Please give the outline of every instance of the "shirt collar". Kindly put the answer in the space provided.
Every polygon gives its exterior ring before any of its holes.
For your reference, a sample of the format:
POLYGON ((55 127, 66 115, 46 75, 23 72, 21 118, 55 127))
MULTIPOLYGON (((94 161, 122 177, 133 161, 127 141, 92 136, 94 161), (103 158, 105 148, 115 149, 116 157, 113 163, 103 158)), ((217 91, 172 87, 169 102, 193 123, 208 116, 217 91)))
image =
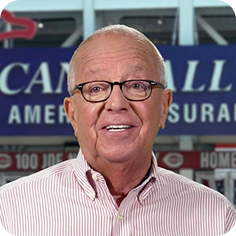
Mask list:
MULTIPOLYGON (((80 180, 79 183, 84 189, 87 194, 93 199, 95 198, 96 194, 91 194, 94 190, 93 184, 91 184, 91 179, 87 177, 89 176, 87 175, 92 176, 95 172, 99 177, 99 178, 104 180, 103 176, 99 173, 93 170, 88 163, 85 158, 83 154, 81 149, 80 149, 76 159, 75 158, 74 167, 75 174, 78 180, 80 180)), ((157 176, 158 169, 157 160, 155 155, 153 151, 152 154, 152 164, 149 175, 148 176, 141 184, 134 189, 141 192, 148 183, 157 181, 156 180, 158 175, 157 176)))
POLYGON ((80 149, 78 153, 77 157, 75 161, 75 167, 77 172, 78 170, 80 174, 84 174, 85 175, 87 171, 93 170, 92 169, 89 165, 84 156, 81 149, 80 149))
POLYGON ((96 193, 93 186, 90 183, 87 177, 87 173, 91 171, 92 169, 89 165, 87 161, 85 159, 81 149, 80 149, 78 154, 77 157, 73 163, 74 172, 79 185, 83 188, 86 194, 93 200, 95 199, 96 195, 96 193))

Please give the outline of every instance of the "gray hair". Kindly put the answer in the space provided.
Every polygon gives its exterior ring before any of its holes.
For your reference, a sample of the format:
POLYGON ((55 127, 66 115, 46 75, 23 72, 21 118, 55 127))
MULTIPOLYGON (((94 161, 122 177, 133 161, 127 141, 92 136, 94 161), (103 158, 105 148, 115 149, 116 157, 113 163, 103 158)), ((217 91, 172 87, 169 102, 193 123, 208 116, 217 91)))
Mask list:
POLYGON ((128 27, 124 25, 118 25, 110 25, 102 28, 96 31, 81 43, 74 53, 70 61, 69 66, 67 84, 69 94, 71 95, 73 89, 75 85, 74 86, 75 70, 74 72, 75 57, 83 45, 96 38, 99 36, 103 35, 114 34, 118 34, 124 36, 131 36, 137 39, 138 40, 139 39, 147 41, 152 47, 156 55, 158 63, 159 78, 159 82, 166 86, 165 69, 164 59, 156 47, 145 35, 138 31, 130 27, 128 27))

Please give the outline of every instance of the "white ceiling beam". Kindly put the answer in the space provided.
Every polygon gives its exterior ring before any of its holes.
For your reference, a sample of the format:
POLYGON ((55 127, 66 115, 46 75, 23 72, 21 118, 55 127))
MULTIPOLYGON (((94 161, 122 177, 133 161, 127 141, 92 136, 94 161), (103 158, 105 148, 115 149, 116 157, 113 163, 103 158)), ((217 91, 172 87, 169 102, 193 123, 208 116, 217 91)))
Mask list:
POLYGON ((231 7, 228 4, 220 0, 194 0, 194 7, 204 8, 215 7, 231 7))
POLYGON ((112 0, 94 0, 95 5, 94 6, 95 9, 98 10, 136 10, 141 9, 166 8, 164 9, 170 8, 174 8, 178 7, 178 0, 170 0, 166 1, 160 0, 150 0, 146 1, 140 0, 118 0, 120 1, 112 0))
POLYGON ((60 46, 64 48, 69 47, 71 47, 75 45, 77 41, 82 35, 83 32, 82 27, 78 27, 63 43, 63 44, 60 46))
POLYGON ((71 0, 67 1, 61 0, 18 0, 8 4, 5 9, 15 12, 31 12, 33 11, 37 12, 41 11, 45 12, 52 11, 74 11, 83 10, 83 0, 71 0))
MULTIPOLYGON (((16 12, 28 12, 33 11, 37 12, 42 11, 46 12, 51 11, 82 11, 84 7, 83 0, 71 0, 67 1, 61 0, 17 0, 7 5, 5 9, 16 12)), ((134 9, 132 10, 145 9, 161 9, 176 8, 180 5, 178 0, 170 0, 166 1, 160 0, 150 0, 146 1, 140 0, 118 0, 120 1, 114 0, 94 0, 94 10, 129 10, 134 9)), ((194 0, 193 5, 198 8, 211 7, 229 7, 228 3, 218 0, 194 0)))
POLYGON ((217 44, 222 45, 228 45, 228 43, 214 28, 204 19, 199 15, 197 13, 195 16, 197 22, 205 31, 217 44))
MULTIPOLYGON (((3 42, 3 48, 8 49, 8 48, 12 48, 12 39, 5 39, 3 42)), ((10 23, 6 23, 5 26, 5 30, 6 32, 10 32, 12 29, 12 25, 10 23)))
POLYGON ((175 17, 173 30, 172 37, 172 45, 175 45, 177 40, 176 41, 177 37, 177 31, 178 33, 177 29, 178 31, 179 19, 179 9, 176 9, 176 13, 175 17))
POLYGON ((179 7, 179 44, 182 45, 194 45, 194 20, 195 22, 194 13, 193 0, 180 0, 179 7))
POLYGON ((83 19, 83 30, 84 28, 83 35, 83 39, 85 39, 94 32, 96 27, 95 24, 95 15, 94 4, 94 0, 83 0, 84 2, 83 19))
MULTIPOLYGON (((194 19, 195 21, 194 14, 195 16, 194 9, 194 0, 179 0, 179 45, 194 45, 194 19)), ((193 150, 194 140, 193 141, 193 136, 187 135, 180 135, 179 138, 179 149, 182 150, 193 150)), ((181 174, 185 174, 187 173, 183 173, 181 174)), ((189 177, 191 176, 186 176, 189 177)))
MULTIPOLYGON (((6 7, 7 10, 14 11, 70 11, 82 11, 84 6, 83 0, 72 0, 68 1, 60 0, 18 0, 11 3, 6 7)), ((146 1, 140 0, 118 0, 120 1, 112 0, 94 0, 94 10, 120 10, 118 9, 126 10, 135 9, 133 10, 142 9, 165 8, 176 8, 178 5, 178 0, 170 0, 166 1, 160 0, 150 0, 146 1)))

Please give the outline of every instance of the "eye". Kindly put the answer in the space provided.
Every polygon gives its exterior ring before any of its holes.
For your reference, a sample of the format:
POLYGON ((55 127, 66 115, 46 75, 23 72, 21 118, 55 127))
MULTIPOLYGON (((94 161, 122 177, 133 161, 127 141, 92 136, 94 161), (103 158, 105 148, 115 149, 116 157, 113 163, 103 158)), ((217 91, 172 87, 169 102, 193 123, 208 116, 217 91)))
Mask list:
POLYGON ((145 81, 131 81, 129 84, 129 89, 135 90, 146 91, 148 89, 148 85, 150 85, 145 81))
POLYGON ((89 92, 92 93, 98 93, 103 89, 101 87, 97 86, 96 87, 92 87, 89 92))
POLYGON ((92 96, 93 95, 97 95, 105 92, 106 93, 109 88, 109 84, 108 84, 104 82, 91 82, 93 83, 88 83, 84 88, 84 92, 87 94, 92 96))
POLYGON ((135 89, 143 89, 143 85, 139 83, 134 83, 133 85, 132 83, 132 88, 135 89))

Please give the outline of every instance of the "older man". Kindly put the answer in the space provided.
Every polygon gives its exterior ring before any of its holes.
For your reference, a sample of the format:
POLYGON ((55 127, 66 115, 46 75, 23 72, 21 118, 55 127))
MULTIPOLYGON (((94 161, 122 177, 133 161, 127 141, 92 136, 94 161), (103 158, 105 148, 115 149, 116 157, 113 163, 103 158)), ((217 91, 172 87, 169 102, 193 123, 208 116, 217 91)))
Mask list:
POLYGON ((149 235, 172 236, 219 236, 229 231, 233 226, 236 220, 236 213, 232 205, 220 194, 194 182, 176 174, 158 167, 156 160, 152 152, 152 145, 159 128, 164 128, 168 110, 171 102, 171 91, 165 88, 165 73, 163 59, 153 44, 142 33, 130 28, 120 25, 107 27, 97 31, 81 44, 71 60, 68 79, 68 89, 71 97, 64 100, 65 110, 71 122, 81 148, 77 158, 52 167, 26 178, 21 179, 3 187, 0 193, 0 220, 4 227, 10 232, 16 235, 29 236, 43 235, 64 236, 83 235, 88 236, 103 235, 126 236, 130 235, 139 236, 149 235))

